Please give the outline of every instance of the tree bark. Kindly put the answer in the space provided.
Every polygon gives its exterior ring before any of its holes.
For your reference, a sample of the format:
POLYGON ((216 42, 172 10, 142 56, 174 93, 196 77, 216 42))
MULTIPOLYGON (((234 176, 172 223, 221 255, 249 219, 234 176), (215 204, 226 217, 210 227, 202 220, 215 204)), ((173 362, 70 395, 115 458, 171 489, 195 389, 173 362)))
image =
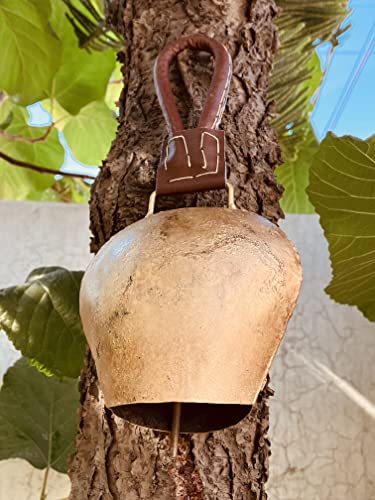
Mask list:
MULTIPOLYGON (((278 203, 282 190, 274 178, 274 169, 280 162, 280 149, 270 123, 270 108, 267 104, 266 94, 273 53, 277 45, 275 22, 277 10, 273 0, 116 0, 109 3, 109 17, 114 27, 124 35, 126 47, 119 57, 123 63, 124 88, 119 103, 120 113, 117 137, 93 187, 90 208, 92 239, 91 248, 94 253, 114 234, 145 215, 149 196, 154 187, 156 168, 159 160, 161 144, 166 131, 153 86, 152 75, 154 59, 168 41, 184 35, 201 32, 214 37, 226 45, 233 58, 233 79, 223 123, 226 134, 227 161, 238 207, 259 213, 275 223, 282 214, 278 203)), ((272 392, 266 385, 250 415, 237 425, 222 431, 184 436, 180 439, 177 460, 170 458, 169 435, 131 425, 117 418, 105 408, 97 380, 93 361, 89 354, 82 374, 80 423, 76 454, 71 462, 70 473, 72 484, 71 500, 192 499, 243 499, 254 500, 266 499, 265 484, 268 477, 268 461, 270 444, 267 438, 268 422, 268 398, 272 392)), ((211 75, 212 62, 206 53, 182 54, 172 71, 176 95, 186 126, 192 126, 202 106, 211 75)), ((227 193, 221 191, 174 197, 159 197, 157 209, 188 206, 225 206, 227 193)))

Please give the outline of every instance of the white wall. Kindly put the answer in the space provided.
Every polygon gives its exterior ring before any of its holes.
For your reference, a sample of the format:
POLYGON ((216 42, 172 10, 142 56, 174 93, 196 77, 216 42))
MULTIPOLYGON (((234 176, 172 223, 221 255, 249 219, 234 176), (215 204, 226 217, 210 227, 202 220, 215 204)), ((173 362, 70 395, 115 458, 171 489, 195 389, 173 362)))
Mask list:
MULTIPOLYGON (((89 250, 88 211, 86 206, 48 203, 14 202, 0 201, 0 252, 1 256, 0 273, 0 288, 22 283, 32 269, 41 266, 58 265, 72 269, 84 269, 89 259, 89 250)), ((0 500, 39 500, 44 471, 36 470, 23 459, 0 461, 0 500)), ((68 497, 70 489, 68 476, 52 471, 49 480, 49 488, 47 492, 47 500, 58 500, 68 497)), ((0 377, 2 377, 8 366, 14 362, 17 355, 9 343, 4 333, 0 331, 0 377)))
MULTIPOLYGON (((272 369, 272 385, 276 392, 271 404, 272 473, 269 488, 269 500, 371 500, 375 498, 374 472, 375 466, 375 328, 354 308, 337 305, 326 296, 323 290, 329 281, 330 269, 327 248, 316 216, 289 216, 282 226, 300 249, 304 270, 304 282, 299 303, 272 369)), ((1 247, 0 288, 22 282, 30 270, 38 266, 60 265, 75 269, 84 269, 89 258, 88 247, 89 240, 87 207, 83 206, 1 201, 0 206, 0 235, 1 247)), ((0 461, 0 500, 38 500, 42 475, 22 460, 0 461)), ((59 500, 69 494, 69 483, 64 476, 55 473, 51 479, 48 500, 59 500)), ((15 360, 15 352, 9 347, 4 335, 0 333, 0 374, 15 360)))
POLYGON ((316 215, 299 216, 289 215, 281 225, 300 250, 304 272, 304 280, 298 305, 272 369, 271 376, 272 386, 277 391, 271 407, 271 432, 272 445, 270 500, 375 500, 375 324, 366 320, 356 308, 337 304, 323 292, 330 280, 330 265, 327 245, 316 215))

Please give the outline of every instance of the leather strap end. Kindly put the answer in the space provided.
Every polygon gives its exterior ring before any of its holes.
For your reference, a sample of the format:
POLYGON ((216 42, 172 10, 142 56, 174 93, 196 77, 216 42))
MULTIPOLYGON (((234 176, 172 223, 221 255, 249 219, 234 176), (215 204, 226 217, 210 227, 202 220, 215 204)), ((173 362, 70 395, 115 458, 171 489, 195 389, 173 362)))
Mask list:
POLYGON ((157 174, 156 193, 161 194, 188 193, 225 188, 226 182, 225 149, 224 131, 204 128, 180 130, 173 136, 165 140, 160 163, 157 174))

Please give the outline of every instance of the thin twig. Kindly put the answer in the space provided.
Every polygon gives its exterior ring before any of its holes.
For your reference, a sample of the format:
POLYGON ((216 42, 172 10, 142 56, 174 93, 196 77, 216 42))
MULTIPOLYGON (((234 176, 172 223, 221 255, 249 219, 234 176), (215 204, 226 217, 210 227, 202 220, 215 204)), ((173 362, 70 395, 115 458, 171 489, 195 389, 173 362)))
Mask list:
POLYGON ((312 106, 313 104, 314 108, 318 100, 322 87, 324 81, 329 68, 331 64, 332 59, 336 46, 332 44, 329 51, 326 64, 321 76, 319 84, 317 88, 314 93, 314 95, 312 99, 312 106))
POLYGON ((332 36, 331 41, 331 46, 327 58, 326 64, 324 69, 322 72, 321 78, 318 86, 314 94, 312 101, 312 106, 313 104, 314 108, 319 98, 322 87, 324 81, 331 64, 335 49, 337 48, 339 44, 338 37, 345 33, 352 26, 351 23, 343 28, 338 28, 332 36))
POLYGON ((1 151, 0 153, 0 157, 9 163, 15 166, 32 170, 41 173, 57 175, 68 177, 78 178, 85 179, 94 179, 97 177, 87 174, 82 174, 51 169, 51 168, 40 166, 19 160, 9 156, 1 151))
POLYGON ((22 135, 16 134, 10 134, 5 130, 0 130, 0 136, 2 136, 11 141, 17 141, 26 143, 31 144, 42 142, 45 142, 48 138, 55 125, 55 123, 51 123, 48 127, 44 134, 42 136, 35 138, 29 138, 22 135))

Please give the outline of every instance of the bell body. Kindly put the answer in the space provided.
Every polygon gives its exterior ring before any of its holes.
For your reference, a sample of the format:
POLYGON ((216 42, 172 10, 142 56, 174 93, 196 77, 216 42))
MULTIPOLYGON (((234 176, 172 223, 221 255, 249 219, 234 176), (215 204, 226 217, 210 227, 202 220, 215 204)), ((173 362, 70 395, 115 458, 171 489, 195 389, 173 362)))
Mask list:
POLYGON ((269 369, 296 303, 302 277, 300 258, 295 248, 281 229, 256 214, 226 208, 184 208, 159 213, 136 222, 112 237, 92 260, 83 278, 80 297, 80 308, 84 330, 97 367, 99 380, 106 404, 130 420, 159 428, 168 428, 167 424, 131 416, 131 408, 150 408, 150 404, 177 402, 214 405, 245 405, 239 415, 243 418, 263 387, 269 369))

